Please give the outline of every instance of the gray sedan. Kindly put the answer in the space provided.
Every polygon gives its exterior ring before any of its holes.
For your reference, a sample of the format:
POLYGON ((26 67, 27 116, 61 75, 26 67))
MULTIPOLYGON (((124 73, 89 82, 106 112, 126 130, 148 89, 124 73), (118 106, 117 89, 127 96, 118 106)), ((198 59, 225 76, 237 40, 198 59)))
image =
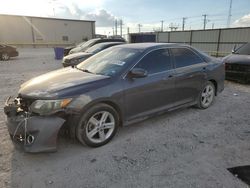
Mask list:
POLYGON ((74 66, 80 63, 88 58, 101 51, 110 47, 122 44, 126 44, 123 42, 102 42, 104 43, 99 43, 91 47, 84 52, 80 52, 68 55, 63 58, 62 65, 65 67, 70 66, 74 66))
POLYGON ((7 124, 9 132, 14 141, 22 143, 25 151, 30 152, 53 151, 56 149, 56 142, 58 131, 62 128, 66 128, 71 136, 76 139, 81 143, 93 147, 101 146, 109 142, 115 135, 119 126, 127 125, 161 113, 179 108, 195 105, 201 109, 205 109, 211 106, 216 95, 223 91, 225 74, 222 62, 207 55, 187 45, 173 44, 145 43, 141 44, 131 44, 119 45, 105 50, 91 57, 82 63, 74 67, 70 67, 51 72, 33 79, 23 84, 19 91, 18 97, 12 102, 11 98, 7 101, 4 109, 7 116, 7 124))

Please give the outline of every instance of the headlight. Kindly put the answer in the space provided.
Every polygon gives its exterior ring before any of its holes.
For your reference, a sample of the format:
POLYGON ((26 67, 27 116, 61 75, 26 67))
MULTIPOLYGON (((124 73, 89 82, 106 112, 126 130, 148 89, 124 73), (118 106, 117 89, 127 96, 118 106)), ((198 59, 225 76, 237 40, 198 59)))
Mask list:
POLYGON ((64 108, 70 103, 72 99, 62 99, 60 100, 37 100, 32 103, 30 107, 30 110, 35 113, 37 113, 41 115, 48 115, 56 112, 64 108))
POLYGON ((86 59, 85 57, 77 59, 72 59, 71 62, 73 64, 79 64, 80 63, 86 59))
POLYGON ((79 63, 79 59, 73 59, 69 62, 72 64, 78 64, 79 63))

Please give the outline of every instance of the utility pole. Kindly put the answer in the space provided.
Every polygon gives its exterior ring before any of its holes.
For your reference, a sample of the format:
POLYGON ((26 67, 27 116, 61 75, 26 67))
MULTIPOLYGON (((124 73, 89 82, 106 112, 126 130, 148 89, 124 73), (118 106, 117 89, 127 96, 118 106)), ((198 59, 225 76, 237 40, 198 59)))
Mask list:
POLYGON ((212 29, 214 29, 214 25, 216 24, 212 23, 212 29))
POLYGON ((53 12, 53 16, 55 17, 56 16, 55 9, 55 4, 57 0, 51 0, 48 2, 52 4, 53 12))
POLYGON ((201 15, 204 17, 203 22, 203 29, 205 30, 206 29, 207 19, 207 14, 203 14, 205 15, 201 15))
POLYGON ((161 32, 163 32, 164 28, 164 24, 163 26, 164 22, 165 21, 161 20, 161 32))
POLYGON ((130 32, 130 28, 128 27, 127 27, 127 32, 128 36, 130 32))
POLYGON ((230 0, 229 12, 228 13, 227 26, 229 29, 230 25, 232 14, 231 15, 232 7, 232 0, 230 0))
POLYGON ((185 23, 187 18, 185 17, 183 17, 182 20, 182 31, 186 30, 185 29, 185 23))
POLYGON ((115 36, 117 36, 117 28, 118 22, 117 24, 117 19, 115 19, 115 36))
POLYGON ((123 25, 123 20, 121 18, 120 23, 120 35, 122 38, 122 31, 123 27, 122 29, 123 25))
POLYGON ((141 32, 141 28, 142 26, 143 25, 139 24, 138 25, 139 34, 141 32))

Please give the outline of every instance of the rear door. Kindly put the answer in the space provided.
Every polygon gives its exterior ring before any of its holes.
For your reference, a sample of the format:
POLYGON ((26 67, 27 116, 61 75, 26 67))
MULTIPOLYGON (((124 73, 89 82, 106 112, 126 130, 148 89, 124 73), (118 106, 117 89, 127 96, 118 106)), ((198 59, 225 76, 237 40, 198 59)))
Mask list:
POLYGON ((206 81, 207 74, 206 73, 208 64, 197 54, 192 50, 189 48, 182 47, 180 48, 173 48, 172 47, 171 52, 174 58, 175 69, 176 75, 175 73, 176 79, 175 78, 176 94, 176 100, 177 100, 179 104, 183 104, 194 101, 196 100, 203 86, 203 85, 206 81))
POLYGON ((168 49, 158 49, 149 53, 145 56, 136 64, 134 68, 140 68, 145 69, 148 73, 147 77, 141 78, 133 78, 133 79, 126 77, 124 86, 125 90, 125 104, 126 118, 131 119, 149 114, 160 110, 168 107, 173 103, 174 91, 175 88, 174 83, 174 78, 173 76, 174 72, 170 54, 168 49))

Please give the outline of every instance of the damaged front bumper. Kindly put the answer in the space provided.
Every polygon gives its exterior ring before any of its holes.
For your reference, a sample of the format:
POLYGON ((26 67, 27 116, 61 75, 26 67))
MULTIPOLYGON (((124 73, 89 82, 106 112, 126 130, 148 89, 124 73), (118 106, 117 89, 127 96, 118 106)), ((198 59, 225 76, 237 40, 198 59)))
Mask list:
POLYGON ((17 103, 13 101, 10 102, 10 98, 9 97, 5 104, 4 111, 7 116, 6 124, 11 138, 12 138, 13 142, 21 144, 25 151, 33 153, 40 152, 51 152, 56 151, 57 140, 57 136, 60 129, 65 121, 64 119, 54 115, 48 116, 43 116, 33 115, 28 112, 22 111, 17 103))

